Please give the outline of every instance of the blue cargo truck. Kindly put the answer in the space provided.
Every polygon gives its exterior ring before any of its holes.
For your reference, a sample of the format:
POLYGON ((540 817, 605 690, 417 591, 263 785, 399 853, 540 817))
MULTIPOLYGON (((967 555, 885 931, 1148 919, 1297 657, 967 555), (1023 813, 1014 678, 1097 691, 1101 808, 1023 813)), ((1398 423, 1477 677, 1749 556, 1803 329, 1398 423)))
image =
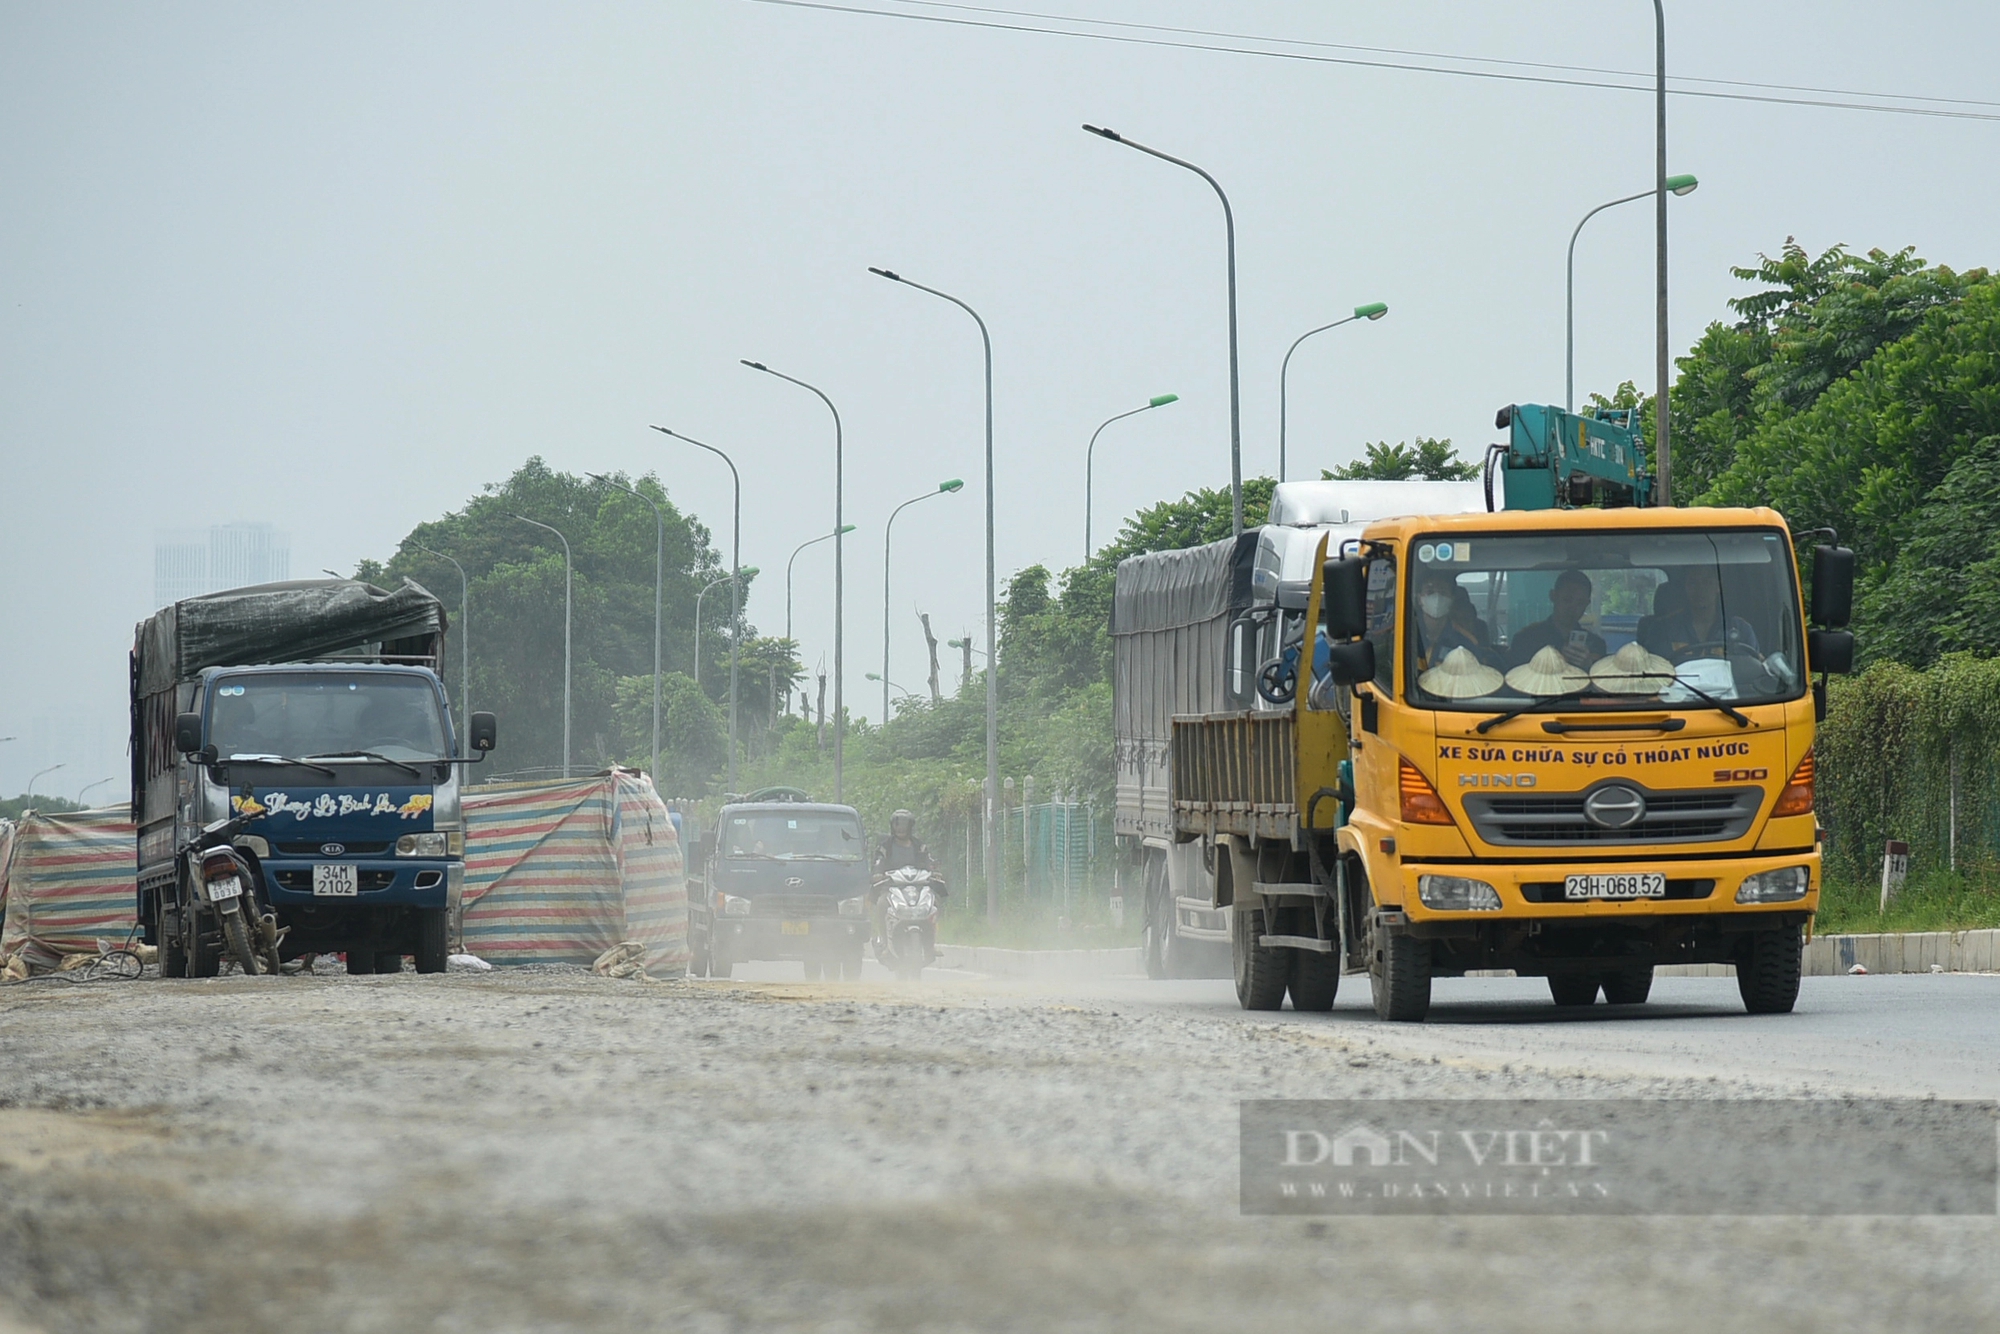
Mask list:
POLYGON ((474 712, 460 730, 438 677, 448 620, 438 599, 411 581, 392 591, 347 579, 269 584, 182 600, 138 626, 131 661, 132 792, 138 844, 137 911, 146 942, 159 946, 163 976, 213 976, 223 956, 222 920, 203 885, 203 843, 225 842, 248 868, 245 908, 267 959, 344 952, 349 973, 396 972, 407 954, 422 973, 443 971, 463 876, 462 766, 477 762, 496 744, 493 715, 474 712))

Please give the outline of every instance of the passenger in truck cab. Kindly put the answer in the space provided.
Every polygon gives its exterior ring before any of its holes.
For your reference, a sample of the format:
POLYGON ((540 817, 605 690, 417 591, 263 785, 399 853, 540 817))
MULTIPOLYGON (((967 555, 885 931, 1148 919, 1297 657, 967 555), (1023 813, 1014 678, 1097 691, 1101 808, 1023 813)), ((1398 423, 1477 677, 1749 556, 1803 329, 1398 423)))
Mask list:
POLYGON ((1463 621, 1457 607, 1458 584, 1452 574, 1441 569, 1425 569, 1417 574, 1415 639, 1417 648, 1416 669, 1422 671, 1440 663, 1453 648, 1463 647, 1483 661, 1489 656, 1475 620, 1470 626, 1463 621))
POLYGON ((1557 577, 1550 594, 1551 614, 1543 620, 1523 628, 1513 640, 1511 650, 1515 665, 1525 664, 1544 648, 1554 646, 1572 665, 1586 670, 1608 654, 1606 643, 1600 636, 1581 625, 1581 617, 1588 607, 1594 592, 1592 581, 1581 569, 1564 569, 1557 577))
POLYGON ((1722 658, 1733 652, 1759 653, 1758 640, 1748 620, 1724 613, 1719 572, 1711 567, 1697 567, 1676 572, 1672 584, 1679 592, 1682 604, 1677 610, 1650 618, 1641 626, 1640 639, 1648 649, 1677 664, 1695 658, 1722 658))

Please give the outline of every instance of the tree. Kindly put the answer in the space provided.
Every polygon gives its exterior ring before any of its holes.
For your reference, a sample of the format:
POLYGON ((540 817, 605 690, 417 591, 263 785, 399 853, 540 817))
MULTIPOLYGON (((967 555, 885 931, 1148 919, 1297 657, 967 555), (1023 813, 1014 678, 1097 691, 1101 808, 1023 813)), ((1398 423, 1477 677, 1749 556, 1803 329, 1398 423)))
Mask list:
POLYGON ((1432 480, 1465 480, 1479 476, 1479 465, 1459 459, 1450 440, 1418 437, 1414 445, 1406 443, 1391 445, 1386 442, 1368 444, 1363 458, 1322 473, 1322 480, 1403 480, 1413 478, 1432 480))

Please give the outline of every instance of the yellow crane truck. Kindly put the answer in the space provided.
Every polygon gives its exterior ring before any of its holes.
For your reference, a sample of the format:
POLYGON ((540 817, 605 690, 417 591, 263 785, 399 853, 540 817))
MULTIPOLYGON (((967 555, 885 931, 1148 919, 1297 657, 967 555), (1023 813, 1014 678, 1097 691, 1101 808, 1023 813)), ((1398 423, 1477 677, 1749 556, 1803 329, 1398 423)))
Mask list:
POLYGON ((1501 412, 1513 438, 1488 453, 1484 509, 1359 520, 1334 482, 1283 485, 1257 545, 1284 548, 1262 590, 1234 577, 1219 618, 1167 627, 1146 621, 1148 591, 1157 614, 1159 571, 1122 563, 1114 616, 1122 814, 1129 758, 1156 758, 1167 801, 1152 813, 1151 840, 1201 872, 1209 911, 1225 924, 1237 993, 1246 1009, 1331 1009, 1341 975, 1369 974, 1375 1011, 1389 1020, 1422 1021, 1435 978, 1497 969, 1546 978, 1557 1006, 1644 1003, 1658 964, 1731 963, 1750 1012, 1789 1012, 1798 994, 1802 944, 1819 899, 1821 855, 1814 809, 1813 732, 1825 706, 1825 673, 1850 670, 1853 553, 1828 541, 1809 552, 1811 599, 1803 600, 1795 537, 1775 510, 1652 507, 1630 421, 1522 405, 1501 412), (1138 737, 1147 682, 1206 672, 1233 707, 1172 715, 1163 750, 1138 737))

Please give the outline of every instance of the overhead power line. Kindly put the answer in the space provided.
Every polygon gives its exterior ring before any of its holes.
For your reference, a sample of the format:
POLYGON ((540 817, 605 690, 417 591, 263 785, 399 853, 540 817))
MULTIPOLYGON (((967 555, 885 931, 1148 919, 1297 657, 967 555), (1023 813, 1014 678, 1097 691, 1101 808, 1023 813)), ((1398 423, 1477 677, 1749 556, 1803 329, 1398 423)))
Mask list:
MULTIPOLYGON (((977 18, 831 3, 826 0, 751 0, 775 6, 970 28, 1058 36, 1108 43, 1231 54, 1286 61, 1435 74, 1492 81, 1652 93, 1654 84, 1616 82, 1600 79, 1421 64, 1411 60, 1387 60, 1219 44, 1124 32, 1093 32, 1001 21, 1001 17, 1023 12, 964 6, 953 7, 997 17, 977 18)), ((1780 91, 1816 92, 1820 90, 1732 81, 1682 78, 1681 82, 1709 83, 1745 89, 1768 88, 1773 92, 1725 91, 1713 88, 1669 87, 1674 97, 1851 110, 1884 114, 1992 122, 2000 121, 2000 114, 1941 106, 1921 106, 1844 99, 1903 95, 1836 92, 1826 97, 1783 96, 1780 91)), ((1425 53, 1419 57, 1628 77, 1624 71, 1599 71, 1588 68, 1425 53)), ((1221 34, 1233 40, 1351 50, 1388 50, 1221 34)), ((1193 36, 1209 35, 1202 31, 1121 23, 1116 26, 1193 36)), ((1112 26, 1113 21, 1024 14, 1050 21, 1112 26)), ((1965 99, 1911 98, 1965 106, 2000 106, 1996 103, 1965 99)))

